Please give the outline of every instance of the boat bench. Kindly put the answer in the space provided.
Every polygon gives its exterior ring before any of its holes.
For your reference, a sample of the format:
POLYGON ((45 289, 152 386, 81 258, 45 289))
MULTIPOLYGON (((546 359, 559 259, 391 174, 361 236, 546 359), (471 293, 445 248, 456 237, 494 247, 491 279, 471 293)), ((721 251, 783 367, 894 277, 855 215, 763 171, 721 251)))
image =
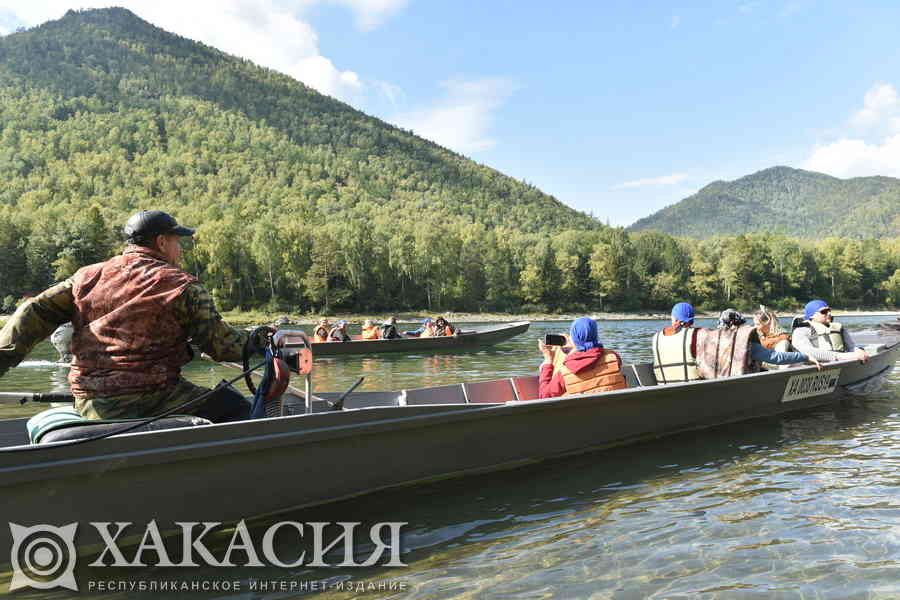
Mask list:
MULTIPOLYGON (((83 417, 71 406, 60 406, 43 411, 30 418, 25 425, 31 444, 38 444, 77 440, 116 432, 147 419, 90 420, 83 417)), ((127 433, 133 433, 192 427, 212 424, 210 420, 190 415, 172 415, 144 425, 127 433)))
POLYGON ((403 399, 406 405, 458 404, 503 403, 516 401, 537 399, 538 378, 535 376, 480 382, 455 384, 430 388, 404 390, 403 399))

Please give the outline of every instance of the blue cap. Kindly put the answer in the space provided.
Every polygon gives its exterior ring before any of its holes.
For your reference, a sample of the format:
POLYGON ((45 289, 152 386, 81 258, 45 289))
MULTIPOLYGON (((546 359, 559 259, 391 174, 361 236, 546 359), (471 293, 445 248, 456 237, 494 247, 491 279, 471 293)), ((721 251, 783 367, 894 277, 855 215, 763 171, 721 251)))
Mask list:
POLYGON ((427 319, 423 320, 422 325, 426 325, 432 322, 432 319, 430 318, 425 318, 427 319))
POLYGON ((673 306, 671 314, 672 318, 684 323, 689 323, 694 321, 694 309, 691 304, 684 302, 680 302, 673 306))
POLYGON ((807 320, 811 319, 814 314, 824 308, 828 307, 828 303, 822 300, 817 299, 809 302, 805 305, 804 318, 807 320))
POLYGON ((337 323, 338 326, 344 326, 348 324, 347 321, 343 320, 339 320, 337 323))

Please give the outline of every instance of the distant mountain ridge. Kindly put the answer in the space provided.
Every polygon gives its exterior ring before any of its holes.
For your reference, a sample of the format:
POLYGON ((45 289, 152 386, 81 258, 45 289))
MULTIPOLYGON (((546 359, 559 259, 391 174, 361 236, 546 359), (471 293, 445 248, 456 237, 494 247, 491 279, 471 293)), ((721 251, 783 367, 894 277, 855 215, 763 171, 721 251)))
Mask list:
POLYGON ((820 173, 780 166, 757 172, 733 181, 716 181, 706 186, 692 196, 637 221, 629 227, 629 231, 656 230, 679 236, 698 238, 756 232, 775 232, 805 238, 846 237, 862 239, 900 236, 900 179, 878 176, 841 179, 820 173))

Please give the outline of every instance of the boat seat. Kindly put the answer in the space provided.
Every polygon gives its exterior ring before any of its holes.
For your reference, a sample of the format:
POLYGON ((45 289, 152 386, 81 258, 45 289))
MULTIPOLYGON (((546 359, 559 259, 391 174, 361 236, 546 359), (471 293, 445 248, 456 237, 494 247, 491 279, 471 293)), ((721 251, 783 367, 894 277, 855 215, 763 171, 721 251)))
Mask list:
MULTIPOLYGON (((352 409, 376 407, 395 407, 400 405, 400 393, 393 391, 371 391, 369 392, 353 392, 345 400, 343 405, 345 409, 352 409)), ((305 402, 303 396, 292 394, 284 394, 282 398, 285 415, 299 415, 305 413, 305 402)), ((312 413, 327 412, 332 410, 329 404, 320 400, 326 400, 330 402, 336 402, 343 392, 315 392, 312 407, 312 413)))
MULTIPOLYGON (((95 420, 85 419, 71 406, 50 408, 28 419, 26 426, 31 443, 36 444, 84 439, 119 430, 130 424, 146 420, 144 419, 95 420)), ((128 433, 166 430, 212 424, 210 420, 190 415, 173 415, 132 430, 128 433)))
POLYGON ((539 376, 528 376, 526 377, 511 378, 510 381, 514 389, 517 400, 522 401, 534 400, 539 399, 539 376))
POLYGON ((653 368, 652 362, 633 365, 623 365, 622 372, 626 379, 627 384, 629 388, 654 386, 658 385, 653 368))
POLYGON ((465 404, 466 400, 461 383, 450 385, 428 388, 405 390, 405 402, 407 406, 420 405, 445 404, 465 404))
POLYGON ((503 380, 489 381, 470 383, 464 383, 463 387, 466 398, 469 403, 503 403, 516 400, 516 395, 513 387, 511 383, 507 378, 503 380))

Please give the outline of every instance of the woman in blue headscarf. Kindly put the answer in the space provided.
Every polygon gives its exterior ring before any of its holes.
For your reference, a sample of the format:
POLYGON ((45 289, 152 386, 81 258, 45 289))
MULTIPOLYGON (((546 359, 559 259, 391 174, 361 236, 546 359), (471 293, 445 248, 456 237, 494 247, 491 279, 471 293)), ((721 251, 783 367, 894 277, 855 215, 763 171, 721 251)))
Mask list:
POLYGON ((615 351, 605 349, 598 336, 598 327, 595 320, 587 317, 580 317, 573 322, 570 331, 571 349, 566 355, 564 347, 546 345, 539 340, 539 348, 544 357, 539 376, 539 398, 549 398, 567 395, 597 393, 625 388, 627 385, 621 371, 622 361, 615 351))

